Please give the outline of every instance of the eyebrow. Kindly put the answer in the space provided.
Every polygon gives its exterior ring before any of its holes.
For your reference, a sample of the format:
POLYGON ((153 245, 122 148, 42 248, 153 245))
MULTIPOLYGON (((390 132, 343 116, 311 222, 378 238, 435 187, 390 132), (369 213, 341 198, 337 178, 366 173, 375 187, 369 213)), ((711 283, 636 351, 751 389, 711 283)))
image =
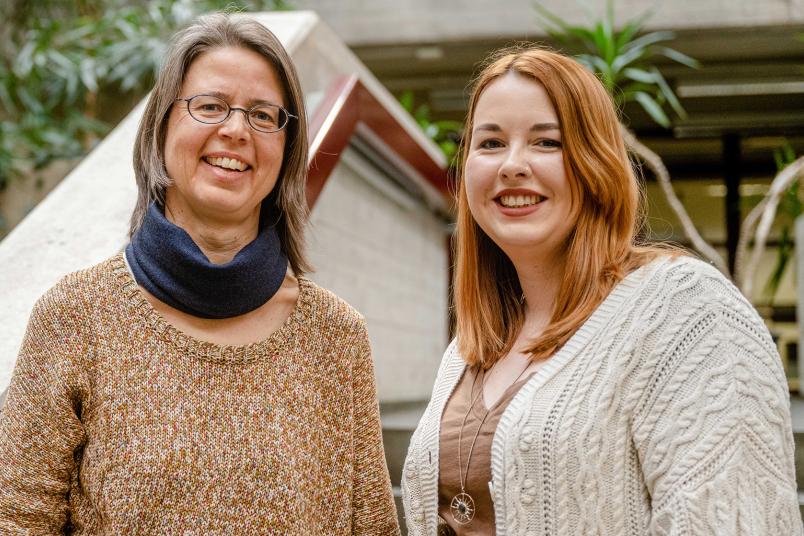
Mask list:
MULTIPOLYGON (((531 126, 530 131, 533 132, 537 131, 556 130, 560 131, 560 127, 557 123, 551 122, 546 123, 537 123, 531 126)), ((497 124, 493 123, 485 123, 480 125, 479 125, 474 128, 475 131, 482 131, 499 132, 503 129, 497 124)))
MULTIPOLYGON (((282 107, 282 105, 267 100, 259 99, 251 99, 245 104, 249 108, 259 105, 269 105, 282 107)), ((224 93, 217 91, 210 91, 201 94, 213 96, 225 100, 228 104, 230 96, 224 93)))

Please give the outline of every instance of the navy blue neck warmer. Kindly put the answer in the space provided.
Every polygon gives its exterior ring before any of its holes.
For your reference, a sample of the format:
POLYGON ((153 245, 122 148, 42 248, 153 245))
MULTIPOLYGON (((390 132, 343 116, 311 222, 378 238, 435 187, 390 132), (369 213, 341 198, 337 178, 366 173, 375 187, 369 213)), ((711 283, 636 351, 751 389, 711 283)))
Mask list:
POLYGON ((262 225, 257 237, 236 254, 230 262, 221 265, 211 263, 186 231, 167 220, 161 208, 152 202, 147 211, 143 223, 126 248, 125 255, 137 283, 161 301, 179 310, 197 317, 217 319, 238 316, 256 309, 268 301, 279 289, 286 273, 288 261, 282 249, 276 228, 262 225))

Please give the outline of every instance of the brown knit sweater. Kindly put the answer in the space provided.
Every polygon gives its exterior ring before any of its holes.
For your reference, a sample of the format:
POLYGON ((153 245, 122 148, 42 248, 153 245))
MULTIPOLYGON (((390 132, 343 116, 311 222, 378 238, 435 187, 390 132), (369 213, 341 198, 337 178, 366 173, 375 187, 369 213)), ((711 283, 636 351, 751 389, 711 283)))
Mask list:
POLYGON ((36 302, 0 421, 0 534, 31 534, 334 535, 390 535, 399 533, 383 448, 369 342, 363 318, 339 298, 301 277, 298 303, 285 324, 265 341, 241 347, 224 347, 195 340, 173 328, 150 306, 119 255, 95 267, 68 276, 36 302))

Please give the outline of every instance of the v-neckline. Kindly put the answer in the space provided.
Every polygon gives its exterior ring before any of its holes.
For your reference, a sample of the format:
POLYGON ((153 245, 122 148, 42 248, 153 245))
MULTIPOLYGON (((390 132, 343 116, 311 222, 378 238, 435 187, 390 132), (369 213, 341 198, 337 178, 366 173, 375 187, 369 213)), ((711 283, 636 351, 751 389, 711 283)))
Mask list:
MULTIPOLYGON (((538 368, 520 378, 514 383, 508 386, 491 406, 487 406, 486 399, 483 387, 483 381, 480 377, 479 379, 480 371, 476 372, 474 382, 480 379, 480 390, 479 399, 481 412, 487 412, 489 414, 499 407, 500 403, 508 397, 510 391, 515 387, 519 388, 539 370, 538 368)), ((470 391, 470 401, 474 394, 474 385, 470 391)), ((487 371, 482 371, 484 379, 487 371)))

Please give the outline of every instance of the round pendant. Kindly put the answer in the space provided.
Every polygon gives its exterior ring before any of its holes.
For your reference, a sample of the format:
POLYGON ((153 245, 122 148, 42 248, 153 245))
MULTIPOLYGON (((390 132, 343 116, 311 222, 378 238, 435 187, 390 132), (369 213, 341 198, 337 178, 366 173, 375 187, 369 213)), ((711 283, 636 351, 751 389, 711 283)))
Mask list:
POLYGON ((451 515, 456 522, 461 525, 468 524, 474 518, 475 510, 475 505, 471 496, 465 493, 459 493, 453 497, 450 506, 451 515))

